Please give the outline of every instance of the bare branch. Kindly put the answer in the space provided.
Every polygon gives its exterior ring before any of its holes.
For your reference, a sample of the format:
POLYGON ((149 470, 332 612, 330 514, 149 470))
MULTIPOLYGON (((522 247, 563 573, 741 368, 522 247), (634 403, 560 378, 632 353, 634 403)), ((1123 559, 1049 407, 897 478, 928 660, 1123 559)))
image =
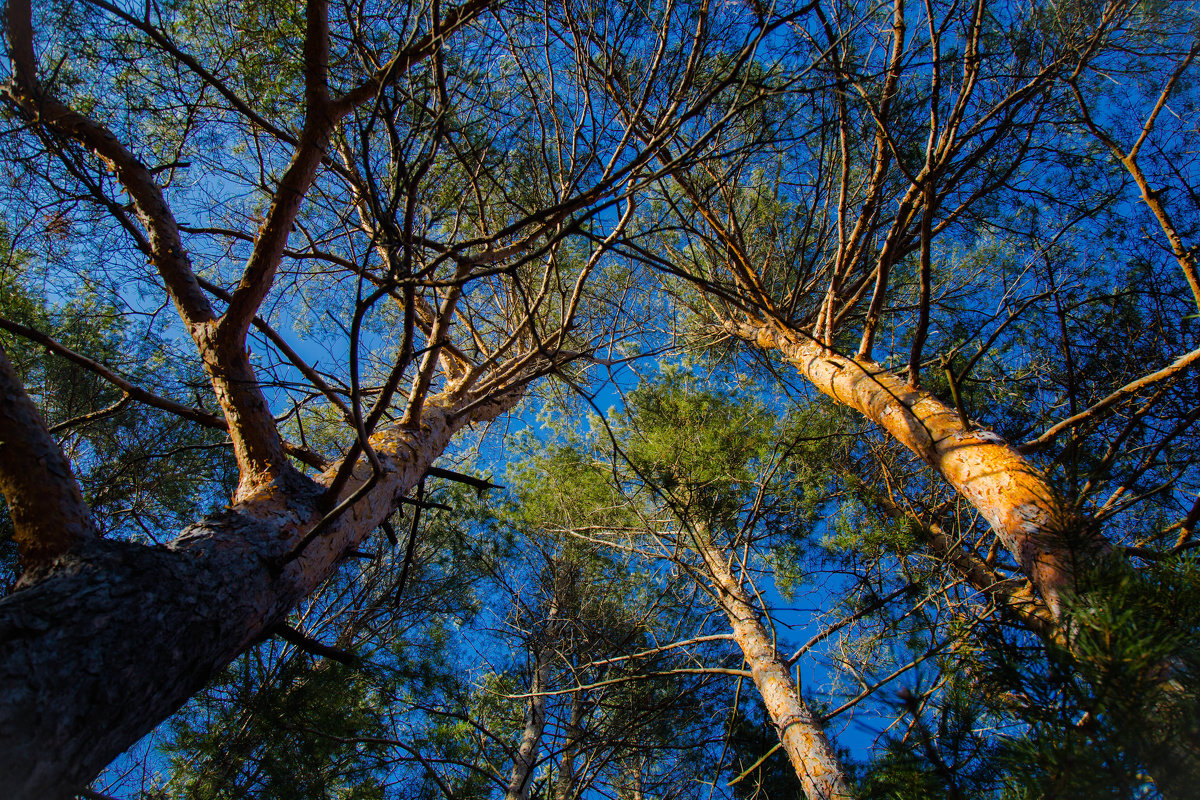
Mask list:
POLYGON ((1019 450, 1024 453, 1035 452, 1045 446, 1064 431, 1077 426, 1092 419, 1116 404, 1140 391, 1163 381, 1172 380, 1181 376, 1200 360, 1200 348, 1185 354, 1170 365, 1127 384, 1086 409, 1054 425, 1036 438, 1020 445, 1019 450))

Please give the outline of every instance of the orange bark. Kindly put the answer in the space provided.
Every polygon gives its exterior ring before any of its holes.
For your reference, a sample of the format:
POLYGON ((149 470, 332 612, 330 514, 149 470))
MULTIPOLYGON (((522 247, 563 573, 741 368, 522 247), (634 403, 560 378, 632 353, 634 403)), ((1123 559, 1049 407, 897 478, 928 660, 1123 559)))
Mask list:
POLYGON ((1063 595, 1072 588, 1079 566, 1107 550, 1102 542, 1089 531, 1075 512, 1034 466, 995 432, 965 427, 958 412, 930 393, 916 388, 872 361, 849 358, 769 323, 726 321, 727 331, 765 349, 778 349, 807 381, 842 405, 858 410, 932 467, 983 515, 1057 618, 1061 615, 1063 595))
POLYGON ((706 564, 721 605, 730 623, 735 639, 742 651, 769 716, 776 728, 781 742, 809 800, 848 799, 852 797, 844 771, 820 720, 806 704, 791 678, 789 670, 741 582, 733 575, 721 553, 699 535, 697 547, 706 564))
POLYGON ((89 509, 86 505, 67 459, 51 435, 2 348, 0 348, 0 491, 5 497, 14 525, 14 537, 23 567, 26 571, 49 563, 96 536, 89 509))

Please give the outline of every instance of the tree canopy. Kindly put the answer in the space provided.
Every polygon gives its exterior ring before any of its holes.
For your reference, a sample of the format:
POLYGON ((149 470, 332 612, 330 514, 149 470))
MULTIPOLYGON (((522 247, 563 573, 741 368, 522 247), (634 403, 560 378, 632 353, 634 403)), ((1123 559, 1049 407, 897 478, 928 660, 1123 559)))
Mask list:
POLYGON ((1015 4, 974 0, 647 2, 212 3, 7 0, 0 96, 0 783, 14 797, 392 798, 1189 797, 1200 782, 1200 466, 1200 270, 1200 5, 1119 0, 1015 4))

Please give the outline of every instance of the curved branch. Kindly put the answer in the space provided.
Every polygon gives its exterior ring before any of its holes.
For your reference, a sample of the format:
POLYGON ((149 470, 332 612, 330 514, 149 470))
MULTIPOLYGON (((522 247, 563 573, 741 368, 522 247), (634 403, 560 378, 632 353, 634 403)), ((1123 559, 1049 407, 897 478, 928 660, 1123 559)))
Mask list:
POLYGON ((137 216, 146 229, 153 262, 181 316, 190 328, 212 320, 214 316, 205 296, 197 283, 182 243, 175 218, 150 170, 103 125, 78 112, 44 92, 37 78, 37 64, 33 44, 30 0, 9 0, 7 24, 13 79, 4 87, 4 93, 28 117, 83 145, 115 171, 118 179, 130 196, 137 216))

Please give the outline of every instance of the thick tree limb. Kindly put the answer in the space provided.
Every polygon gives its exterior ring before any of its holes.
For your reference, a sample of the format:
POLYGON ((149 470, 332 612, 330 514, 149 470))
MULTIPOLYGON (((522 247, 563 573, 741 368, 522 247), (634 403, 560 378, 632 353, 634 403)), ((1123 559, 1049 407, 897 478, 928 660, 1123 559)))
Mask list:
POLYGON ((724 322, 727 332, 766 349, 777 349, 814 386, 839 403, 859 411, 933 468, 985 517, 1057 619, 1062 611, 1062 595, 1073 587, 1078 566, 1108 549, 1033 465, 992 431, 966 430, 957 413, 930 393, 915 389, 874 362, 851 359, 771 323, 761 321, 741 322, 731 319, 724 322))
POLYGON ((15 529, 14 537, 25 571, 45 565, 75 550, 96 536, 90 514, 67 460, 25 391, 4 351, 0 347, 0 490, 6 499, 15 529))
POLYGON ((269 633, 279 636, 283 640, 312 655, 337 661, 348 666, 358 666, 361 662, 357 656, 344 650, 319 642, 285 623, 279 623, 271 628, 269 633))
POLYGON ((244 346, 244 329, 231 345, 227 337, 218 337, 217 319, 192 270, 174 215, 152 172, 103 125, 78 112, 43 91, 38 80, 29 0, 14 0, 8 6, 7 29, 14 77, 5 87, 5 93, 27 117, 86 147, 112 169, 131 199, 136 214, 148 234, 146 244, 169 295, 195 343, 227 421, 240 472, 238 497, 245 497, 257 487, 286 477, 291 468, 280 436, 244 346))
POLYGON ((298 146, 275 191, 265 218, 255 237, 255 245, 241 278, 217 327, 217 337, 224 348, 244 349, 245 335, 264 298, 269 291, 303 200, 313 182, 326 150, 333 127, 340 115, 330 112, 327 79, 329 51, 328 8, 326 0, 308 0, 306 7, 306 29, 304 51, 305 121, 298 146))
MULTIPOLYGON (((295 474, 190 527, 168 545, 151 547, 101 540, 85 541, 27 588, 0 600, 0 753, 0 784, 11 797, 62 800, 88 781, 112 759, 174 711, 229 661, 264 635, 331 574, 347 553, 375 530, 463 426, 492 419, 514 405, 519 395, 511 393, 474 406, 475 412, 464 417, 453 413, 472 398, 436 398, 427 404, 421 428, 413 431, 393 427, 376 434, 372 444, 385 470, 370 491, 282 569, 273 568, 323 515, 319 501, 333 470, 314 483, 295 474)), ((362 464, 343 490, 354 493, 371 472, 362 464)))

